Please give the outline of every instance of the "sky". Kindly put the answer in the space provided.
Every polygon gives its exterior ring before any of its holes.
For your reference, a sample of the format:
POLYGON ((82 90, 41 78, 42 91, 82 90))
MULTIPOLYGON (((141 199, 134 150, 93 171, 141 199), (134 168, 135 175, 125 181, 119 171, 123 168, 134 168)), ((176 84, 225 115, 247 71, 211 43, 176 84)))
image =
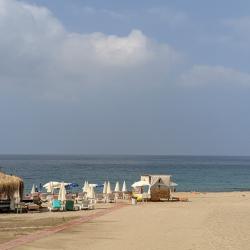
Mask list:
POLYGON ((148 154, 171 155, 250 155, 250 71, 249 67, 250 45, 250 2, 241 0, 237 1, 225 0, 218 1, 178 0, 174 1, 162 0, 149 1, 71 0, 0 0, 0 139, 0 154, 148 154))

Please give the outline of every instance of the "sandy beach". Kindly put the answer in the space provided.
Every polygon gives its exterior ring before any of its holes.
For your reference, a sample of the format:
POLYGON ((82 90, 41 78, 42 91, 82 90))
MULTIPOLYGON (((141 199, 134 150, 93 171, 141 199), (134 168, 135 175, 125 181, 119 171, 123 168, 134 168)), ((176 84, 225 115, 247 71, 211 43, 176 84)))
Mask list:
MULTIPOLYGON (((85 249, 95 250, 102 249, 106 250, 111 249, 129 249, 158 250, 165 249, 188 250, 195 250, 199 249, 206 250, 217 249, 238 250, 248 250, 250 246, 250 218, 249 214, 250 208, 250 192, 230 192, 226 193, 179 193, 178 196, 189 196, 189 202, 174 202, 142 203, 135 206, 127 205, 119 209, 105 215, 96 218, 88 222, 71 227, 43 238, 14 248, 15 249, 85 249)), ((28 217, 36 219, 43 217, 59 218, 63 213, 43 213, 45 214, 20 215, 19 218, 28 217)), ((5 233, 1 233, 1 239, 2 241, 5 233)), ((73 215, 69 213, 68 216, 70 220, 73 215)), ((74 217, 81 215, 76 213, 74 217)), ((8 217, 8 215, 0 216, 2 217, 8 217)), ((11 218, 15 215, 9 215, 11 218)), ((17 220, 16 216, 13 220, 17 220)))

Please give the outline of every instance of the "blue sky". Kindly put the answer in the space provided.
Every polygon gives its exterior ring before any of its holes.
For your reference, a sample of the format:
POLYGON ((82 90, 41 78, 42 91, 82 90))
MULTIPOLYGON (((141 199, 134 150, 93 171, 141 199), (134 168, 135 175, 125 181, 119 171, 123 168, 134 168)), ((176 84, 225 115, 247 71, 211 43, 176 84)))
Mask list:
POLYGON ((0 0, 0 101, 1 123, 0 135, 3 142, 0 146, 0 153, 57 153, 80 154, 170 154, 215 155, 249 155, 250 145, 249 89, 250 85, 249 59, 250 45, 250 28, 249 1, 110 1, 28 0, 24 1, 10 0, 0 0))

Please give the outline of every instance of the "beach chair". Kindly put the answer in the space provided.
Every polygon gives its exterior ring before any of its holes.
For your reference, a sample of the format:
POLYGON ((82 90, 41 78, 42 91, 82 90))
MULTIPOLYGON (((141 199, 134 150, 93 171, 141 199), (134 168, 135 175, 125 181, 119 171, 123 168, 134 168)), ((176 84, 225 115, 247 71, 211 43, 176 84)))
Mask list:
POLYGON ((39 205, 39 207, 42 203, 42 202, 38 193, 37 192, 34 196, 33 194, 33 203, 39 205))
POLYGON ((60 211, 62 209, 62 205, 60 200, 54 199, 51 201, 51 205, 47 208, 51 211, 60 211))
POLYGON ((91 210, 95 209, 95 201, 96 203, 95 199, 86 199, 84 200, 83 200, 80 206, 81 210, 91 210))
POLYGON ((123 199, 128 200, 130 200, 132 197, 132 193, 130 192, 123 192, 123 199))
POLYGON ((105 203, 106 201, 106 200, 103 194, 96 194, 96 203, 105 203))
POLYGON ((65 205, 65 210, 68 211, 73 211, 74 209, 74 201, 72 200, 66 200, 65 205))
POLYGON ((67 194, 66 195, 66 199, 68 200, 72 200, 73 198, 73 194, 71 193, 67 194))
POLYGON ((40 195, 39 193, 40 200, 45 203, 46 202, 48 201, 47 196, 47 194, 45 193, 41 193, 40 195))
POLYGON ((84 193, 82 192, 80 193, 78 193, 78 195, 75 200, 76 200, 77 203, 81 202, 84 198, 84 193))
POLYGON ((27 205, 27 211, 30 212, 40 212, 40 206, 34 203, 30 203, 28 204, 27 205))
POLYGON ((148 202, 146 201, 150 200, 150 194, 146 193, 142 193, 142 202, 148 202))
POLYGON ((89 199, 89 209, 91 210, 95 209, 95 205, 96 201, 95 199, 89 199))
POLYGON ((112 194, 108 194, 107 197, 107 202, 110 203, 115 203, 116 201, 115 195, 113 192, 112 194))
POLYGON ((81 210, 88 210, 89 208, 90 200, 85 199, 84 201, 83 199, 80 205, 81 210))
POLYGON ((123 192, 114 192, 116 200, 117 199, 123 199, 123 192))
POLYGON ((5 200, 7 199, 3 200, 0 200, 0 211, 9 211, 10 209, 10 202, 11 204, 10 200, 5 200))

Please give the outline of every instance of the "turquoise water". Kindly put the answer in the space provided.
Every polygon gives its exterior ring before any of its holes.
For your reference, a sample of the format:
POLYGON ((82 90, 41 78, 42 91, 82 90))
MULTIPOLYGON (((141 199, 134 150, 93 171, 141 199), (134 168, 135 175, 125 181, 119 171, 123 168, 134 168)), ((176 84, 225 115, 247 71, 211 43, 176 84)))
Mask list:
POLYGON ((144 174, 169 174, 173 176, 173 180, 179 184, 177 190, 182 191, 221 191, 244 190, 250 190, 250 157, 234 157, 190 156, 109 156, 73 155, 75 156, 63 155, 0 155, 0 165, 3 171, 10 174, 14 174, 23 177, 25 184, 25 191, 28 192, 31 188, 33 183, 37 185, 45 183, 49 181, 58 181, 73 182, 77 183, 81 186, 85 179, 92 183, 102 184, 106 180, 110 180, 114 187, 115 182, 126 180, 127 184, 130 185, 144 174))

